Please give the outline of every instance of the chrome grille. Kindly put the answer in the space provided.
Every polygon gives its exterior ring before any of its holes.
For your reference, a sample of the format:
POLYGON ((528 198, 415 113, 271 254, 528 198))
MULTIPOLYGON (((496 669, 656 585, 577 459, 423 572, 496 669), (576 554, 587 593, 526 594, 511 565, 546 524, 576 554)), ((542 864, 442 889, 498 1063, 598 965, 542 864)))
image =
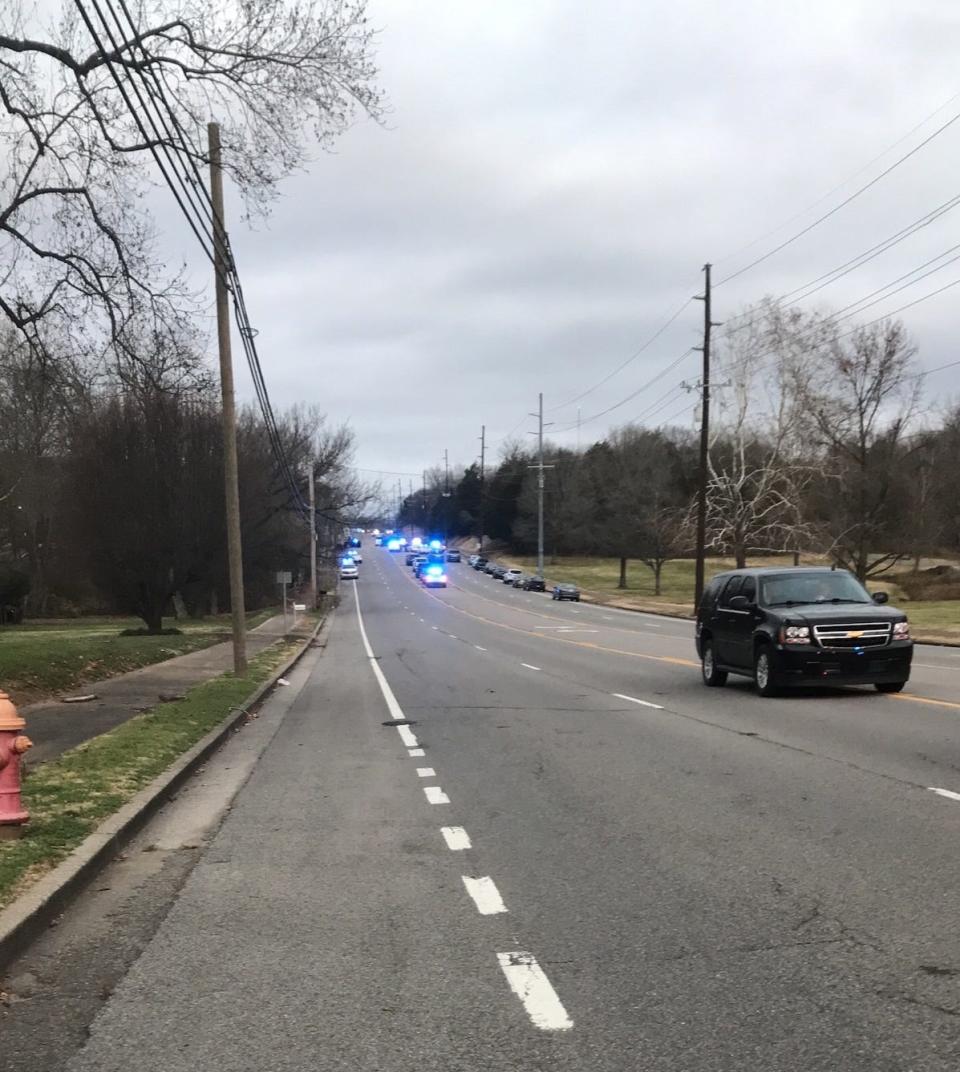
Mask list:
POLYGON ((814 625, 813 634, 818 644, 823 648, 837 650, 851 650, 859 648, 873 648, 886 646, 890 641, 892 629, 891 623, 853 623, 849 624, 814 625))

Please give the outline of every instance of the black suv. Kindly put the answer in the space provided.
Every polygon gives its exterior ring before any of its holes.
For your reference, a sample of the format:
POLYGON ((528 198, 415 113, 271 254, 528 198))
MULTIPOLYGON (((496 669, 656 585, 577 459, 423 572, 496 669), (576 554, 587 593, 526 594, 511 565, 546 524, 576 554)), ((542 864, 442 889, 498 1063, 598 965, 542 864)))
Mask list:
POLYGON ((730 672, 753 677, 760 695, 770 696, 783 686, 854 685, 872 684, 881 692, 899 692, 909 679, 913 649, 906 614, 886 605, 887 593, 870 594, 850 572, 826 568, 740 569, 714 576, 703 596, 696 621, 696 645, 701 661, 704 682, 709 686, 723 686, 730 672))

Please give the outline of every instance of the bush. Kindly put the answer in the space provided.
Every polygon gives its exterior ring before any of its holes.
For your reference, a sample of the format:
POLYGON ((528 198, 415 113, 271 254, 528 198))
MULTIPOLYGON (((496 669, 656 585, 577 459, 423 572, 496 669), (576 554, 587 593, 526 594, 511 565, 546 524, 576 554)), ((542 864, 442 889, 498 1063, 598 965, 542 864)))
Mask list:
POLYGON ((894 581, 911 601, 934 601, 960 599, 960 569, 947 565, 940 565, 916 572, 906 572, 889 578, 894 581))

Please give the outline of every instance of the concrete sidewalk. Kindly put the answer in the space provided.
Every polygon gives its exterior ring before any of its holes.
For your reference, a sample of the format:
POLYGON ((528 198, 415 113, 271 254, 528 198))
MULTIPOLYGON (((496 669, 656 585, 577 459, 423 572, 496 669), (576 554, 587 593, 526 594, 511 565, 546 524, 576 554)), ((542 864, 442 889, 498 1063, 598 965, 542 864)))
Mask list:
MULTIPOLYGON (((98 699, 85 703, 42 702, 20 708, 20 712, 27 721, 26 732, 35 743, 25 759, 31 768, 50 760, 88 739, 103 733, 161 702, 160 694, 179 694, 198 684, 233 669, 232 643, 224 642, 76 689, 75 694, 95 693, 98 699)), ((267 648, 285 634, 283 615, 277 615, 247 633, 247 656, 252 657, 267 648)), ((300 633, 306 623, 301 615, 287 632, 300 633)))

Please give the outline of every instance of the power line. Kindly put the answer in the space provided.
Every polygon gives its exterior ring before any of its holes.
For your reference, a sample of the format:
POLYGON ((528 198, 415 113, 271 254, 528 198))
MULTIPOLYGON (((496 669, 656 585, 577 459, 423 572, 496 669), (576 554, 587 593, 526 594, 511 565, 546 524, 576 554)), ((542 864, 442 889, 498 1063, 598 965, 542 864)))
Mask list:
POLYGON ((854 179, 858 177, 928 123, 931 119, 960 98, 959 92, 940 105, 907 132, 845 179, 833 187, 812 203, 775 227, 721 258, 717 263, 725 263, 780 231, 791 223, 801 218, 824 202, 854 179))
POLYGON ((767 260, 816 228, 886 177, 960 119, 960 112, 958 112, 908 152, 903 155, 868 182, 860 187, 828 211, 787 239, 741 268, 731 273, 714 285, 721 286, 743 274, 767 260))

